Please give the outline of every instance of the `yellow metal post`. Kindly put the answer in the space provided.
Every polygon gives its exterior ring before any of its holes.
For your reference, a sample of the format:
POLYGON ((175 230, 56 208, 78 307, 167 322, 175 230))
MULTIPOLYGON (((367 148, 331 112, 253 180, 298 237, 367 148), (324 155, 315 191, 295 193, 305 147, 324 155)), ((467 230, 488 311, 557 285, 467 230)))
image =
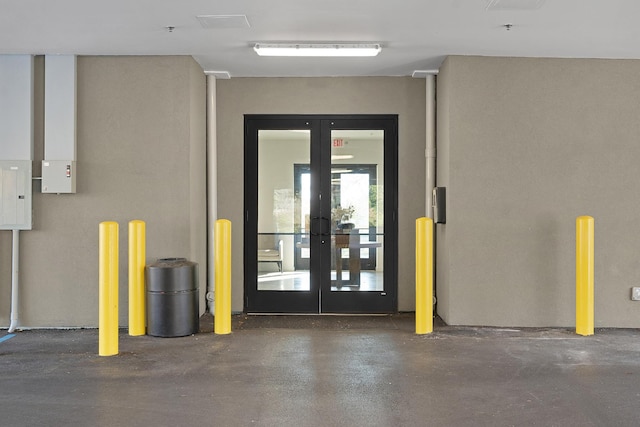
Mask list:
POLYGON ((576 333, 585 336, 594 334, 594 218, 589 216, 579 216, 576 221, 576 333))
POLYGON ((217 334, 227 334, 231 333, 231 221, 224 219, 216 220, 215 229, 215 259, 214 266, 215 270, 214 317, 214 332, 217 334))
POLYGON ((145 280, 146 248, 146 226, 144 221, 138 220, 129 221, 129 273, 129 287, 128 291, 129 297, 129 336, 139 336, 145 334, 146 319, 145 302, 145 280))
POLYGON ((99 224, 99 356, 109 356, 118 354, 118 234, 118 224, 115 222, 103 222, 99 224))
POLYGON ((433 332, 433 220, 429 218, 424 217, 416 219, 416 334, 427 334, 433 332))

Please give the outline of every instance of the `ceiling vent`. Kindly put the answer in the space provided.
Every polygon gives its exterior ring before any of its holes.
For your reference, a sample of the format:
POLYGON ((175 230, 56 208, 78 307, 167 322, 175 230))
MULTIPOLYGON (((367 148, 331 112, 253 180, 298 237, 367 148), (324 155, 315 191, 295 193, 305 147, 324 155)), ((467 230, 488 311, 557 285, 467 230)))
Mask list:
POLYGON ((250 25, 247 19, 246 15, 198 15, 197 18, 203 28, 208 29, 238 29, 249 28, 250 25))
POLYGON ((523 11, 536 10, 540 8, 546 0, 485 0, 486 4, 486 10, 491 11, 495 10, 514 11, 523 11))

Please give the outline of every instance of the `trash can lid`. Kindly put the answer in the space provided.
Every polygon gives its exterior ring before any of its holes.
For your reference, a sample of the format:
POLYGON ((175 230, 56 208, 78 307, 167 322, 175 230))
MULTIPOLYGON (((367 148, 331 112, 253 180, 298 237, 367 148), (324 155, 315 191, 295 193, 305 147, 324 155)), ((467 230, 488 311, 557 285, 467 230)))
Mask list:
POLYGON ((159 258, 154 262, 150 264, 149 263, 149 267, 167 268, 176 268, 186 266, 192 266, 196 264, 196 263, 189 261, 185 258, 159 258))
POLYGON ((198 289, 197 263, 186 260, 186 258, 161 258, 155 262, 146 266, 145 271, 145 281, 147 292, 176 292, 189 291, 198 289))

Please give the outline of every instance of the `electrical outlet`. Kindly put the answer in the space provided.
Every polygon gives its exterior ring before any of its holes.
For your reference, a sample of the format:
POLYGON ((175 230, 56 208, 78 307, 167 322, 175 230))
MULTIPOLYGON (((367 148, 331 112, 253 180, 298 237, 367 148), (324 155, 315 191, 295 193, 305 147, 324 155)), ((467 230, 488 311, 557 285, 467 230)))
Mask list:
POLYGON ((638 301, 640 301, 640 287, 632 287, 631 290, 631 300, 638 301))

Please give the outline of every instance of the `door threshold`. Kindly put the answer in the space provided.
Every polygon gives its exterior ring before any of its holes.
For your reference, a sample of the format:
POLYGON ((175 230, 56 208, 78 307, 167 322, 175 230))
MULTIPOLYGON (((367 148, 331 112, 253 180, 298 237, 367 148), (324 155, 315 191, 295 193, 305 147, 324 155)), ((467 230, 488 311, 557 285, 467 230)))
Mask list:
POLYGON ((248 312, 244 315, 251 316, 343 316, 343 317, 347 316, 351 317, 355 316, 370 317, 374 316, 379 317, 391 316, 395 313, 304 313, 270 312, 266 313, 260 312, 248 312))
POLYGON ((287 313, 283 315, 276 314, 266 315, 261 312, 259 316, 246 314, 234 319, 234 330, 259 329, 295 329, 334 330, 358 329, 365 330, 404 330, 411 331, 415 325, 414 314, 405 314, 386 315, 378 313, 370 315, 362 314, 353 315, 343 314, 336 314, 322 315, 318 313, 312 314, 295 314, 287 313))

